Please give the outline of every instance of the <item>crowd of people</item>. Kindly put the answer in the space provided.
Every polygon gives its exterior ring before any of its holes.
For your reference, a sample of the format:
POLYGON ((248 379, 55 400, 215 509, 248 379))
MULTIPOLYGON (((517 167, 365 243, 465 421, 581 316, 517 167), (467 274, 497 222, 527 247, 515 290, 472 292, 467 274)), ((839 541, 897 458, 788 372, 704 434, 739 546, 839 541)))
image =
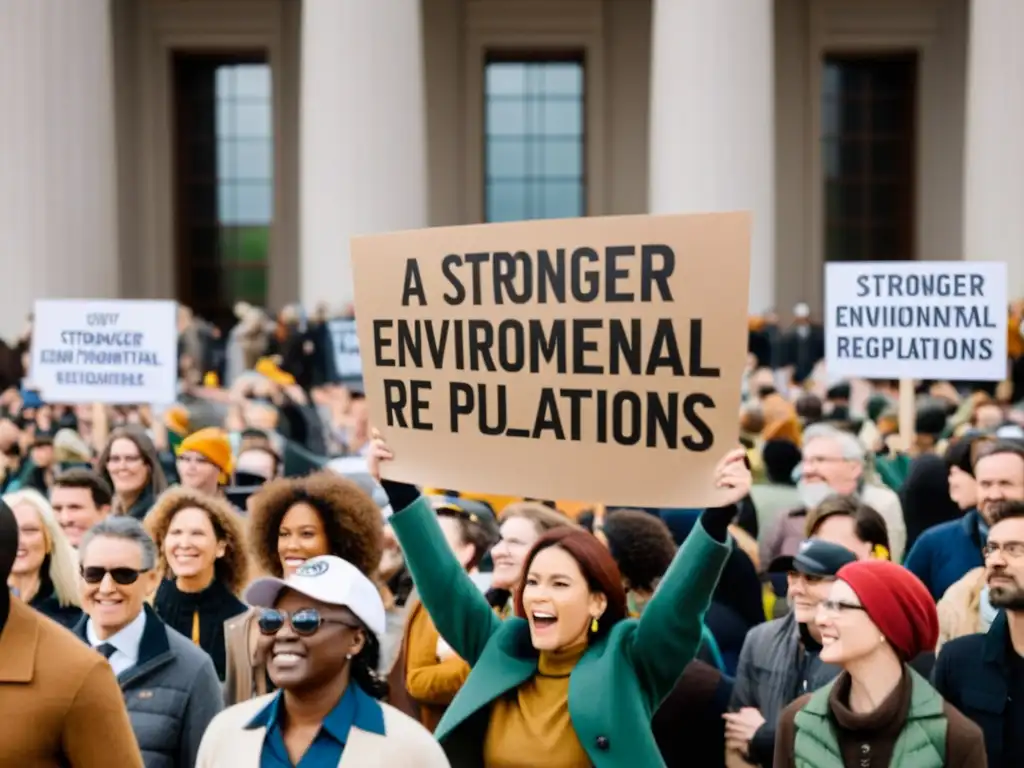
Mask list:
POLYGON ((362 384, 339 375, 326 313, 287 308, 276 318, 240 305, 236 327, 219 331, 182 308, 179 318, 180 397, 174 405, 48 403, 31 387, 31 330, 0 350, 0 572, 9 584, 0 599, 0 765, 259 768, 367 765, 424 767, 718 766, 975 768, 1024 765, 1024 402, 1019 307, 1011 309, 1009 359, 1004 383, 918 382, 914 435, 900 434, 897 381, 831 381, 822 363, 822 332, 802 306, 786 330, 773 315, 753 319, 739 420, 741 445, 722 452, 715 476, 724 504, 714 509, 614 509, 599 502, 493 496, 484 489, 419 488, 380 478, 393 450, 372 427, 362 384))

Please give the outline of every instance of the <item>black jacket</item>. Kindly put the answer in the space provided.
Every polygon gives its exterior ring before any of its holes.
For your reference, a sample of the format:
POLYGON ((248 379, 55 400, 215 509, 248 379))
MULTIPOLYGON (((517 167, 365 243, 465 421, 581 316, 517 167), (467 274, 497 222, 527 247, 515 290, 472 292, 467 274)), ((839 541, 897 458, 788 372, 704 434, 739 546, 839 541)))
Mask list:
MULTIPOLYGON (((201 739, 208 725, 223 707, 222 692, 210 657, 189 640, 165 625, 147 604, 145 626, 139 647, 139 653, 136 665, 122 672, 118 678, 133 729, 147 768, 191 768, 195 765, 201 739)), ((83 617, 72 631, 88 644, 86 630, 88 617, 83 617)))
MULTIPOLYGON (((1000 611, 987 633, 962 636, 944 644, 934 667, 932 681, 934 686, 946 701, 979 726, 984 734, 989 766, 1004 766, 1004 725, 1009 697, 1013 695, 1024 696, 1024 691, 1009 691, 1010 670, 1007 661, 1007 649, 1009 645, 1009 628, 1005 613, 1000 611)), ((1015 727, 1024 728, 1024 723, 1017 723, 1015 727)))

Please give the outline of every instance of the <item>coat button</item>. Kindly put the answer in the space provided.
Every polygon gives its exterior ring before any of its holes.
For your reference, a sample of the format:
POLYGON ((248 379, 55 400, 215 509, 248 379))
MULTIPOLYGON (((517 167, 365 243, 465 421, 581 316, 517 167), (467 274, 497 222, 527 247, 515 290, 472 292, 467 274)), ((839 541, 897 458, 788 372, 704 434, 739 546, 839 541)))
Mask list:
POLYGON ((610 745, 609 739, 605 736, 597 736, 596 743, 597 748, 603 751, 609 749, 610 745))

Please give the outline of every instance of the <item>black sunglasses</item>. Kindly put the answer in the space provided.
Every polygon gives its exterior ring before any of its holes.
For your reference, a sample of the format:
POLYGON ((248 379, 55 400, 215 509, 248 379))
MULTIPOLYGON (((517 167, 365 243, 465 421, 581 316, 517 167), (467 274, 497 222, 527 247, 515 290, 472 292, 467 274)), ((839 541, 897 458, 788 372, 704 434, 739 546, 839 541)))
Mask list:
POLYGON ((293 630, 298 635, 306 637, 314 634, 326 623, 338 624, 353 629, 360 629, 359 625, 339 619, 322 616, 319 611, 313 608, 299 610, 293 614, 284 611, 273 609, 263 609, 258 618, 258 625, 261 633, 265 635, 274 635, 288 622, 293 630))
POLYGON ((89 584, 98 584, 102 582, 105 576, 109 573, 114 582, 120 585, 129 585, 135 583, 141 574, 148 572, 148 569, 138 570, 126 567, 118 567, 110 569, 96 566, 90 567, 82 567, 80 571, 82 579, 89 584))

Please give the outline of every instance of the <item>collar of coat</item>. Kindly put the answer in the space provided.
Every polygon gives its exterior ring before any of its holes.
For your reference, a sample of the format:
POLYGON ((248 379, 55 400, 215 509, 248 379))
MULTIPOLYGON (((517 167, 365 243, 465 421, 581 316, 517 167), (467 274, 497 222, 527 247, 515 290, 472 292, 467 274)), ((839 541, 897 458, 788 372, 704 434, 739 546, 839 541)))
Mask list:
MULTIPOLYGON (((144 604, 143 609, 146 615, 145 627, 140 641, 137 659, 136 668, 141 668, 158 658, 171 653, 170 646, 167 635, 167 628, 150 605, 144 604)), ((89 643, 86 632, 86 627, 89 620, 88 615, 84 615, 72 631, 85 643, 89 643)))

